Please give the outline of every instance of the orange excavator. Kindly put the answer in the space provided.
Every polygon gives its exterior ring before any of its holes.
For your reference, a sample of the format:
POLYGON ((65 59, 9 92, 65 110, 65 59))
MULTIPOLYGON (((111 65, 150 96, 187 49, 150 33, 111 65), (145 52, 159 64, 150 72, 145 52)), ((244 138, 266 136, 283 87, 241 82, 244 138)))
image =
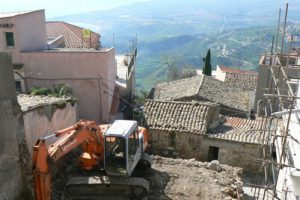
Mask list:
POLYGON ((146 199, 149 191, 149 185, 148 181, 140 177, 132 177, 133 171, 138 165, 145 169, 151 167, 152 162, 150 156, 145 151, 148 145, 149 136, 146 129, 138 126, 136 121, 124 120, 116 120, 113 124, 103 125, 98 125, 92 121, 81 120, 77 124, 64 129, 43 138, 37 139, 33 148, 32 168, 34 182, 35 200, 51 200, 51 168, 58 161, 75 148, 81 146, 81 154, 78 162, 83 169, 90 170, 101 167, 104 169, 105 174, 100 175, 72 177, 68 181, 65 187, 65 199, 146 199))

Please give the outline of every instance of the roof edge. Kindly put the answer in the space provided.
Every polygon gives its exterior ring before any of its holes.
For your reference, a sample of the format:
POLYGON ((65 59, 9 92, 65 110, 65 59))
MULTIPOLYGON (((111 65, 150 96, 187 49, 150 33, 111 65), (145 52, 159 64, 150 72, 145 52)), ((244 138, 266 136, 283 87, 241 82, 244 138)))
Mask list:
POLYGON ((45 9, 40 9, 36 10, 22 11, 19 11, 19 14, 18 11, 12 12, 8 12, 0 13, 0 17, 1 15, 2 14, 11 14, 15 13, 15 15, 5 17, 1 17, 0 18, 4 19, 5 18, 11 18, 25 15, 37 12, 44 12, 45 14, 45 9))
POLYGON ((190 105, 195 105, 197 104, 207 106, 214 107, 218 107, 219 105, 218 103, 206 101, 188 101, 190 102, 182 101, 171 101, 165 100, 167 101, 161 100, 156 100, 150 99, 146 99, 146 102, 152 102, 167 103, 183 104, 190 105))

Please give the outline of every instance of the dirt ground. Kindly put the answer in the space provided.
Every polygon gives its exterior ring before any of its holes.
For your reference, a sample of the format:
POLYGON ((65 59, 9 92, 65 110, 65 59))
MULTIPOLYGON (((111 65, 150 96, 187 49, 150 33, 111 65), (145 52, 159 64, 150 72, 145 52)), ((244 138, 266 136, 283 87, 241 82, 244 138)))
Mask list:
MULTIPOLYGON (((186 200, 222 200, 239 199, 237 198, 243 199, 242 169, 216 163, 199 162, 193 159, 187 160, 166 158, 158 156, 151 156, 153 160, 152 169, 145 172, 143 177, 148 180, 150 185, 149 200, 166 200, 175 199, 186 200)), ((73 165, 67 164, 57 175, 53 182, 53 186, 52 199, 58 200, 62 200, 64 185, 69 176, 73 176, 76 170, 73 165)))
POLYGON ((157 156, 152 156, 153 164, 152 169, 146 177, 150 183, 150 191, 149 200, 154 200, 159 199, 163 200, 172 199, 200 200, 233 199, 237 199, 237 189, 239 192, 239 197, 242 198, 242 168, 235 168, 225 165, 220 165, 221 169, 215 170, 206 168, 211 166, 207 163, 199 162, 193 159, 188 160, 164 158, 157 156))

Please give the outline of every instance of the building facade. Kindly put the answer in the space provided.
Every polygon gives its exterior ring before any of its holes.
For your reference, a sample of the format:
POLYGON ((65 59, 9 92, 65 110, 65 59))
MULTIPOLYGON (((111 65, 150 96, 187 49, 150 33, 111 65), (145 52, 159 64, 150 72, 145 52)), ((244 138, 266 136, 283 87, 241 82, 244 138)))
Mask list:
POLYGON ((144 112, 145 118, 145 125, 149 130, 151 138, 151 148, 154 154, 161 154, 165 156, 188 158, 195 158, 199 160, 205 160, 205 156, 203 151, 201 151, 201 145, 203 141, 204 134, 219 125, 219 108, 216 103, 192 101, 192 102, 159 101, 147 100, 145 104, 144 112))
POLYGON ((259 184, 264 187, 264 192, 268 192, 273 197, 280 199, 293 200, 299 200, 300 198, 300 150, 300 113, 299 115, 300 107, 300 61, 299 48, 290 48, 288 53, 283 53, 277 54, 271 53, 263 55, 260 61, 258 83, 256 93, 256 101, 259 113, 268 123, 266 130, 269 146, 274 146, 276 150, 276 156, 269 157, 262 154, 261 158, 261 168, 268 172, 264 178, 273 181, 270 184, 262 182, 259 184))
POLYGON ((116 83, 117 71, 115 59, 115 52, 113 48, 107 49, 98 47, 100 35, 94 33, 90 33, 91 41, 91 45, 81 46, 81 41, 85 44, 83 39, 78 38, 80 33, 81 29, 72 25, 72 27, 66 23, 55 23, 48 24, 48 36, 44 10, 37 10, 39 11, 0 14, 0 51, 11 53, 15 74, 16 85, 20 92, 29 92, 32 87, 42 87, 53 88, 55 84, 65 84, 71 87, 73 92, 73 96, 78 99, 79 113, 79 118, 94 120, 98 122, 109 122, 113 116, 111 108, 119 102, 117 96, 116 83), (64 31, 60 32, 55 28, 60 25, 66 26, 65 31, 68 29, 68 34, 59 36, 59 34, 64 34, 64 31), (60 47, 62 43, 58 43, 53 46, 53 40, 61 40, 62 36, 66 48, 52 48, 55 47, 60 47))
MULTIPOLYGON (((169 157, 194 158, 198 160, 205 161, 219 160, 220 163, 234 166, 241 167, 246 171, 261 173, 260 166, 256 161, 260 154, 260 145, 266 145, 266 140, 259 130, 262 125, 261 120, 253 120, 235 117, 223 117, 219 115, 219 108, 217 104, 206 102, 201 102, 195 101, 191 102, 169 101, 159 101, 147 100, 144 110, 145 118, 145 125, 149 130, 151 137, 151 147, 152 153, 169 157)), ((267 152, 268 156, 271 153, 267 152)))

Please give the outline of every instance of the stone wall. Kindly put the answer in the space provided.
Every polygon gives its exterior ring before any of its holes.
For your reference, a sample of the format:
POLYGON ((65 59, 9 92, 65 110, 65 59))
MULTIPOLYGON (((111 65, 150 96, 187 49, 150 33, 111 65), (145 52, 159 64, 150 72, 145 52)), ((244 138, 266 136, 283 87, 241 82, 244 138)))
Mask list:
POLYGON ((208 157, 209 147, 217 147, 219 148, 218 159, 220 163, 238 167, 242 167, 245 171, 258 172, 260 167, 256 161, 260 158, 260 153, 259 146, 258 144, 238 142, 237 141, 223 140, 219 139, 205 138, 202 144, 202 150, 204 151, 204 155, 207 159, 208 157))
POLYGON ((26 135, 27 142, 29 149, 30 153, 32 153, 32 147, 38 137, 43 137, 50 134, 75 124, 78 121, 77 116, 77 104, 72 105, 67 102, 64 108, 60 108, 56 105, 46 105, 38 107, 29 111, 23 112, 23 116, 26 135))
POLYGON ((162 131, 153 130, 149 129, 150 134, 151 148, 151 153, 164 156, 170 157, 191 158, 195 158, 198 160, 205 160, 205 156, 202 147, 201 143, 203 142, 203 135, 196 134, 190 133, 180 133, 176 132, 162 131))
POLYGON ((25 139, 25 134, 22 115, 16 96, 15 85, 10 54, 0 53, 0 181, 0 199, 6 200, 23 199, 31 199, 26 177, 27 173, 29 173, 29 167, 30 159, 25 139))
POLYGON ((151 153, 164 156, 177 158, 178 157, 187 159, 194 158, 203 161, 208 161, 209 155, 209 150, 210 146, 219 148, 218 158, 219 162, 223 164, 227 164, 233 166, 242 167, 246 171, 259 172, 259 165, 253 162, 259 158, 259 145, 257 144, 245 143, 227 140, 213 139, 201 134, 184 133, 152 130, 149 130, 151 137, 151 153))

